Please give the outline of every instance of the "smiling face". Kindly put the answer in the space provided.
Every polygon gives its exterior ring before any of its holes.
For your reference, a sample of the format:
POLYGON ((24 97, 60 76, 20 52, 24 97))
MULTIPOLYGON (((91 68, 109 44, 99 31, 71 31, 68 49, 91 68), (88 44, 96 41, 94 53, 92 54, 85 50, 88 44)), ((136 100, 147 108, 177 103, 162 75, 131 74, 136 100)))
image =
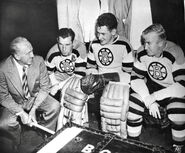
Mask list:
POLYGON ((142 35, 143 43, 143 45, 145 49, 146 50, 148 55, 151 56, 160 57, 162 53, 164 47, 162 46, 164 46, 164 42, 163 40, 159 38, 158 34, 155 32, 150 32, 146 34, 144 34, 142 35))
POLYGON ((107 26, 100 26, 102 27, 97 27, 97 37, 100 41, 100 44, 103 45, 112 43, 116 34, 116 30, 115 29, 111 30, 108 29, 107 26))
POLYGON ((15 57, 19 64, 24 65, 31 65, 33 60, 34 55, 33 52, 33 48, 30 42, 25 39, 22 40, 22 41, 16 44, 16 50, 14 54, 15 57))
POLYGON ((65 56, 67 56, 71 54, 73 48, 73 44, 71 36, 65 38, 59 37, 58 40, 58 45, 62 55, 65 56))

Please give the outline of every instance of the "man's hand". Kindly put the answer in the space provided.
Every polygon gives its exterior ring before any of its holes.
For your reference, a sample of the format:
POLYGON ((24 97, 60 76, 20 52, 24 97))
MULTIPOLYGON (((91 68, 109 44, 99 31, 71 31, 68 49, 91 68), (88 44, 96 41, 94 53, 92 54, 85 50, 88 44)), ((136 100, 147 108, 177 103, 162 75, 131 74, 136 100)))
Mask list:
POLYGON ((32 125, 33 122, 37 123, 35 114, 35 110, 31 110, 29 114, 24 111, 20 112, 18 115, 20 118, 22 123, 29 126, 33 126, 32 125))
POLYGON ((33 106, 29 113, 28 120, 29 127, 30 125, 31 127, 33 122, 36 123, 37 123, 36 118, 36 107, 33 106))
POLYGON ((20 118, 23 124, 27 124, 28 122, 28 115, 25 111, 21 111, 23 112, 18 113, 18 115, 20 118))
POLYGON ((151 104, 149 108, 149 111, 150 115, 154 116, 153 117, 161 119, 161 117, 159 109, 159 104, 155 102, 151 104))
POLYGON ((152 94, 148 96, 144 99, 145 106, 149 109, 150 106, 154 103, 155 103, 156 99, 155 100, 154 94, 152 94))

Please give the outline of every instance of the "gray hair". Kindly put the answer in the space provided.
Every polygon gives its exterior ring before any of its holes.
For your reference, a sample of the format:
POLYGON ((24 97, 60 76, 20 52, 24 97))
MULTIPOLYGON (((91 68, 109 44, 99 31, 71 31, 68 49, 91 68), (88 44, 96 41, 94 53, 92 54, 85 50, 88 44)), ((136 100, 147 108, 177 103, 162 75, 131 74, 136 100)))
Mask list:
POLYGON ((15 52, 16 54, 19 49, 19 44, 24 43, 29 41, 24 37, 18 36, 20 37, 16 37, 15 40, 14 38, 10 44, 10 49, 12 56, 13 54, 14 56, 15 52))
POLYGON ((157 34, 158 34, 159 38, 162 40, 166 40, 167 39, 166 32, 162 25, 157 23, 153 24, 148 27, 143 31, 141 37, 141 41, 140 39, 142 46, 144 44, 144 40, 143 36, 149 33, 154 32, 157 34))
POLYGON ((151 32, 156 32, 161 39, 166 40, 166 32, 162 25, 157 23, 155 24, 153 24, 151 25, 142 32, 143 35, 147 34, 151 32))

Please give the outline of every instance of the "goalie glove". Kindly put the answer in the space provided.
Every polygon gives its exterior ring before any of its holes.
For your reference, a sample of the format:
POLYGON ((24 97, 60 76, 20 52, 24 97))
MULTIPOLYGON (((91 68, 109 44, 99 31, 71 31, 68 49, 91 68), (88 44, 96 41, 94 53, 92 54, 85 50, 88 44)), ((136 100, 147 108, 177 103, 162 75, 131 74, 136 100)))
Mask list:
POLYGON ((118 73, 107 73, 103 74, 93 74, 87 75, 80 80, 81 82, 81 88, 83 92, 89 95, 95 92, 95 91, 102 90, 103 90, 105 86, 109 83, 109 81, 119 82, 120 80, 118 73))

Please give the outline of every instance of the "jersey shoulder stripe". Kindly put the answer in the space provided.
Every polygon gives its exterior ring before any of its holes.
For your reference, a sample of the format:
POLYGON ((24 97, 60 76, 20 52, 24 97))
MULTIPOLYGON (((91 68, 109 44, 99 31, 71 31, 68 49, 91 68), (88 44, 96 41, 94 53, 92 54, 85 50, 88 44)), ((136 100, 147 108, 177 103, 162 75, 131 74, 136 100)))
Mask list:
POLYGON ((147 54, 146 50, 142 50, 144 51, 140 51, 137 56, 138 61, 142 62, 141 61, 141 57, 148 55, 147 54))
POLYGON ((76 55, 77 59, 80 55, 79 53, 75 48, 74 50, 73 48, 72 53, 76 55))
POLYGON ((91 44, 99 44, 101 42, 98 40, 93 40, 91 44))
POLYGON ((175 61, 175 57, 170 53, 166 51, 163 52, 163 57, 166 57, 168 59, 172 62, 172 65, 175 61))
POLYGON ((60 56, 62 54, 59 52, 55 52, 53 53, 49 56, 48 60, 49 64, 56 56, 60 56))
POLYGON ((112 44, 118 45, 122 45, 126 46, 127 51, 129 54, 132 50, 130 46, 126 41, 119 40, 117 41, 116 41, 112 44))

